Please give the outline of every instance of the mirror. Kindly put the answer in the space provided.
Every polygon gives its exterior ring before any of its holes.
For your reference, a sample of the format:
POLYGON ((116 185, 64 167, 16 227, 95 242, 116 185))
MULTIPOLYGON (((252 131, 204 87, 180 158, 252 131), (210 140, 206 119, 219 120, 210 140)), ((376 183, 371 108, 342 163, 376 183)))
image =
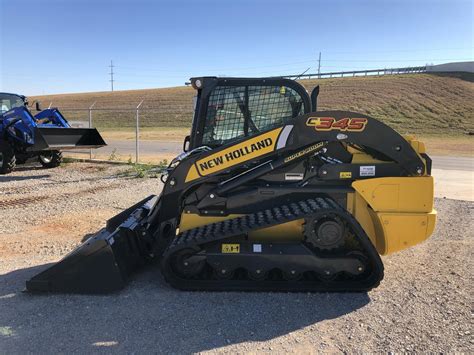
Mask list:
POLYGON ((36 111, 42 111, 41 103, 38 101, 35 102, 36 111))

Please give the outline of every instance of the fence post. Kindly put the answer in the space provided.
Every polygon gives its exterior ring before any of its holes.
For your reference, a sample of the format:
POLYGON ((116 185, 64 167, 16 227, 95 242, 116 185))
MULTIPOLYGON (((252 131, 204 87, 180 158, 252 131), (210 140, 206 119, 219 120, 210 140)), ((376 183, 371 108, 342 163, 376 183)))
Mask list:
MULTIPOLYGON (((89 108, 89 128, 92 128, 92 110, 93 108, 96 103, 96 100, 89 108)), ((92 150, 91 148, 89 153, 90 157, 88 158, 92 159, 92 150)))
POLYGON ((136 150, 136 164, 140 163, 139 162, 139 109, 142 104, 145 101, 143 100, 137 105, 136 110, 136 150))

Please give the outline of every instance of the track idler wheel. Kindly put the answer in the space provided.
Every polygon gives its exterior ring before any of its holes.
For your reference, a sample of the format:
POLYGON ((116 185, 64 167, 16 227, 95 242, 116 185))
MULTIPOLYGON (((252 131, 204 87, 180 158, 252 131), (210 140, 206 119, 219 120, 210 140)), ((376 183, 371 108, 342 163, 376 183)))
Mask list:
POLYGON ((220 280, 229 280, 233 278, 234 276, 234 270, 229 270, 225 268, 221 268, 223 269, 215 269, 214 272, 215 277, 220 280))
POLYGON ((347 232, 347 229, 343 221, 342 221, 337 217, 326 216, 317 218, 319 217, 305 219, 304 230, 305 240, 314 247, 321 250, 335 250, 345 245, 345 236, 347 232))
POLYGON ((302 276, 303 275, 299 272, 295 270, 290 270, 288 271, 283 271, 282 274, 283 278, 288 281, 292 281, 299 280, 302 276))
POLYGON ((249 279, 256 281, 261 281, 265 280, 267 276, 267 272, 265 270, 261 269, 256 269, 254 270, 249 270, 247 271, 249 279))
POLYGON ((179 251, 171 257, 171 266, 175 273, 182 277, 186 278, 190 278, 196 276, 201 273, 205 265, 205 256, 201 255, 197 255, 200 249, 194 248, 187 248, 179 251))

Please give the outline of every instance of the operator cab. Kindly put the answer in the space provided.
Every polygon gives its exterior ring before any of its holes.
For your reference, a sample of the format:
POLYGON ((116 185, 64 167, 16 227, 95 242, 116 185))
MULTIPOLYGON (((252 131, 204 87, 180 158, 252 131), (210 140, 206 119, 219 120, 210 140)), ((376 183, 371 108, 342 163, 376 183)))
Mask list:
POLYGON ((185 144, 185 151, 202 146, 207 146, 211 148, 216 148, 247 137, 255 135, 273 128, 283 125, 295 117, 311 112, 311 104, 309 96, 305 88, 294 80, 279 78, 230 78, 202 77, 191 79, 191 85, 198 91, 191 135, 186 137, 185 144))
POLYGON ((0 114, 3 114, 15 108, 24 106, 28 103, 25 96, 9 93, 0 93, 0 114))

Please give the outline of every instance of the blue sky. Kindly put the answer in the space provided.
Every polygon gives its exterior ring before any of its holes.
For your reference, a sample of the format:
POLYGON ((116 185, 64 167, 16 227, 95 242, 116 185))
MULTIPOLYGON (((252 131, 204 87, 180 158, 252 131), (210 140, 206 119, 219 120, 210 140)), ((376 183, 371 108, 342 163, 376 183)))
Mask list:
POLYGON ((322 52, 322 72, 332 71, 421 65, 473 59, 473 2, 468 0, 422 1, 413 0, 307 1, 293 0, 279 1, 201 0, 197 1, 107 0, 21 0, 0 0, 0 91, 20 92, 27 95, 110 90, 108 67, 112 58, 115 66, 115 90, 176 86, 181 85, 190 77, 202 75, 265 76, 301 73, 309 67, 311 72, 316 72, 318 52, 322 52))

